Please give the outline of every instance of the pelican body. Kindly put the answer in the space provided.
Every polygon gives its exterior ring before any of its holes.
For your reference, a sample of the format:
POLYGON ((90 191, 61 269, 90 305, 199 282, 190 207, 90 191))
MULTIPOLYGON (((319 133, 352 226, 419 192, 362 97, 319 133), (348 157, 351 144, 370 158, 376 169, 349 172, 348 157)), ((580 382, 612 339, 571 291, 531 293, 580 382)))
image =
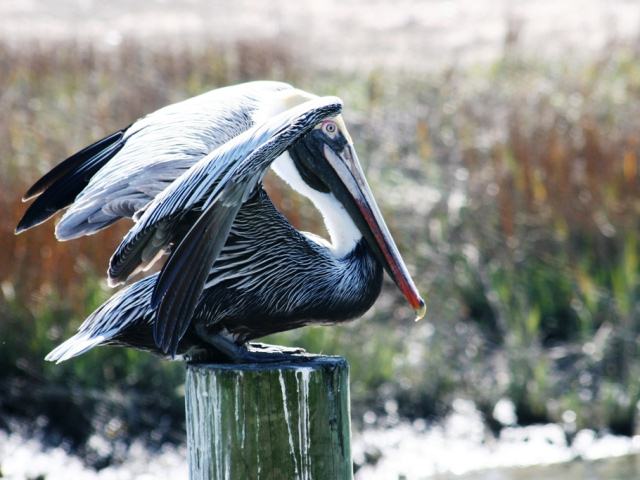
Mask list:
POLYGON ((73 155, 41 178, 26 194, 24 200, 35 198, 15 230, 19 233, 45 221, 60 210, 67 209, 55 229, 58 240, 67 240, 94 233, 127 216, 135 222, 112 256, 107 274, 110 285, 126 283, 130 276, 151 266, 160 257, 169 256, 160 271, 128 285, 111 297, 85 320, 76 334, 51 352, 46 360, 60 362, 84 353, 97 345, 118 345, 138 348, 173 357, 236 361, 271 361, 282 353, 248 343, 253 339, 313 323, 332 324, 359 317, 372 306, 380 292, 385 269, 419 315, 424 316, 425 306, 386 226, 361 169, 352 141, 341 116, 342 102, 337 97, 318 97, 280 82, 254 82, 218 89, 161 109, 73 155), (322 214, 331 241, 295 229, 275 207, 261 185, 269 167, 299 193, 309 198, 322 214))

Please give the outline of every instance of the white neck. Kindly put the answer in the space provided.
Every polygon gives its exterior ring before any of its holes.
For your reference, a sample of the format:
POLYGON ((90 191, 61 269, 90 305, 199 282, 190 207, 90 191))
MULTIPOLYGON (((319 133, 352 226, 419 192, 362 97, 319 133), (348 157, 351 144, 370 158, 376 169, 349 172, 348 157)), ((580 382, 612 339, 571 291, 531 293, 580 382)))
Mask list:
MULTIPOLYGON (((354 249, 357 243, 362 237, 360 232, 340 202, 330 193, 322 193, 312 188, 302 179, 289 154, 285 152, 273 162, 271 167, 275 172, 281 178, 296 191, 310 200, 323 216, 324 223, 330 237, 330 243, 314 234, 303 232, 309 239, 329 248, 336 257, 342 258, 354 249)), ((259 123, 291 107, 291 106, 316 97, 315 95, 296 89, 280 91, 269 101, 260 106, 252 115, 254 122, 259 123)))
POLYGON ((322 193, 312 188, 302 179, 289 154, 285 152, 272 163, 272 170, 296 191, 310 200, 323 216, 324 223, 332 242, 328 245, 325 240, 312 234, 306 234, 310 239, 328 247, 336 257, 342 258, 354 249, 362 236, 352 219, 339 201, 330 193, 322 193))

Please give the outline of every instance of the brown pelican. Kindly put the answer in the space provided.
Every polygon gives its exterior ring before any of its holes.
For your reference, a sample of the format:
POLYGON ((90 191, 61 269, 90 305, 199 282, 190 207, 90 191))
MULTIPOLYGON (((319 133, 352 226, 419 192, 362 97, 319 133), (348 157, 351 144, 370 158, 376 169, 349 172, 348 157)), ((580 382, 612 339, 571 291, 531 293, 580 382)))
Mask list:
POLYGON ((134 272, 148 268, 160 255, 170 254, 161 271, 123 288, 89 316, 74 336, 49 353, 47 360, 61 362, 99 345, 122 345, 149 350, 164 355, 242 361, 273 361, 280 353, 247 342, 269 334, 313 323, 336 323, 357 317, 370 308, 379 294, 384 268, 421 319, 426 308, 390 235, 359 164, 352 141, 341 115, 342 101, 335 97, 319 97, 278 82, 254 82, 218 89, 159 110, 71 156, 37 181, 23 199, 36 198, 18 225, 17 234, 40 223, 62 209, 69 207, 55 229, 60 241, 92 234, 125 216, 136 221, 111 258, 108 273, 111 285, 125 282, 134 272), (269 166, 294 189, 311 200, 323 216, 331 241, 295 229, 276 209, 261 185, 269 166))

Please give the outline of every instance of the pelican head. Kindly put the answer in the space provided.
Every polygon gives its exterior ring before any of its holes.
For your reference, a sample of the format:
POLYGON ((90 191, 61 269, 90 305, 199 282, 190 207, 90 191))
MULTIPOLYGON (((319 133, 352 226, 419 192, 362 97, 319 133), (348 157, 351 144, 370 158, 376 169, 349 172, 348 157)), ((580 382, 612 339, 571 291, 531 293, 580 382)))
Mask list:
MULTIPOLYGON (((401 291, 416 313, 418 319, 423 318, 426 312, 426 307, 412 279, 381 214, 358 160, 353 143, 342 117, 339 115, 321 122, 289 148, 288 156, 284 156, 273 164, 274 171, 300 193, 310 198, 324 216, 324 220, 335 247, 337 238, 349 236, 355 241, 363 237, 369 247, 401 291), (334 220, 343 217, 343 222, 334 220), (356 235, 348 231, 354 229, 356 235)), ((338 253, 346 254, 354 245, 347 244, 347 248, 338 253)))

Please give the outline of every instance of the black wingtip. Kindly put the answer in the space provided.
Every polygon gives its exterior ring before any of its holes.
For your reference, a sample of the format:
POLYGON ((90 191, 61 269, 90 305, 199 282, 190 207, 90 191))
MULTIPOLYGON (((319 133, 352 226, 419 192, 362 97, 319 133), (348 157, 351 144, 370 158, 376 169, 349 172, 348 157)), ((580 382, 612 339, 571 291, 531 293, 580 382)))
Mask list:
POLYGON ((153 330, 153 338, 156 345, 161 351, 164 354, 170 356, 173 360, 177 353, 179 343, 182 337, 174 334, 172 335, 167 334, 165 326, 166 326, 166 322, 155 322, 153 330))
MULTIPOLYGON (((179 340, 180 342, 181 337, 167 333, 167 322, 161 321, 155 321, 153 328, 153 338, 156 345, 161 351, 163 354, 168 355, 172 358, 174 358, 177 352, 179 340)), ((156 310, 156 319, 158 315, 156 310)))
POLYGON ((118 152, 124 144, 124 135, 128 127, 110 135, 78 152, 54 167, 31 186, 23 196, 21 201, 25 202, 35 198, 35 202, 28 208, 16 229, 16 233, 20 233, 45 221, 58 211, 71 204, 88 183, 92 176, 118 152))
POLYGON ((41 194, 48 186, 42 184, 42 180, 46 177, 43 177, 40 179, 25 192, 21 199, 22 202, 27 202, 41 194))
POLYGON ((232 213, 227 213, 228 209, 218 207, 214 204, 207 209, 195 223, 170 256, 159 275, 153 290, 151 303, 157 305, 153 332, 155 344, 166 354, 176 355, 179 344, 189 325, 195 310, 208 273, 227 236, 239 205, 232 207, 232 213), (221 235, 218 239, 214 240, 216 233, 221 235), (222 221, 219 216, 227 217, 222 221))
POLYGON ((156 320, 153 325, 153 338, 156 345, 163 353, 168 354, 167 349, 165 345, 166 342, 165 337, 165 323, 158 321, 158 308, 151 303, 151 308, 155 311, 154 316, 156 320))
POLYGON ((15 229, 15 235, 19 234, 44 222, 56 213, 57 210, 52 210, 41 205, 42 202, 35 201, 26 211, 17 225, 15 229))
POLYGON ((61 178, 70 173, 87 160, 97 155, 104 150, 118 143, 121 143, 124 136, 130 126, 117 131, 90 145, 77 152, 53 168, 34 183, 22 197, 22 201, 27 201, 41 194, 61 178))

